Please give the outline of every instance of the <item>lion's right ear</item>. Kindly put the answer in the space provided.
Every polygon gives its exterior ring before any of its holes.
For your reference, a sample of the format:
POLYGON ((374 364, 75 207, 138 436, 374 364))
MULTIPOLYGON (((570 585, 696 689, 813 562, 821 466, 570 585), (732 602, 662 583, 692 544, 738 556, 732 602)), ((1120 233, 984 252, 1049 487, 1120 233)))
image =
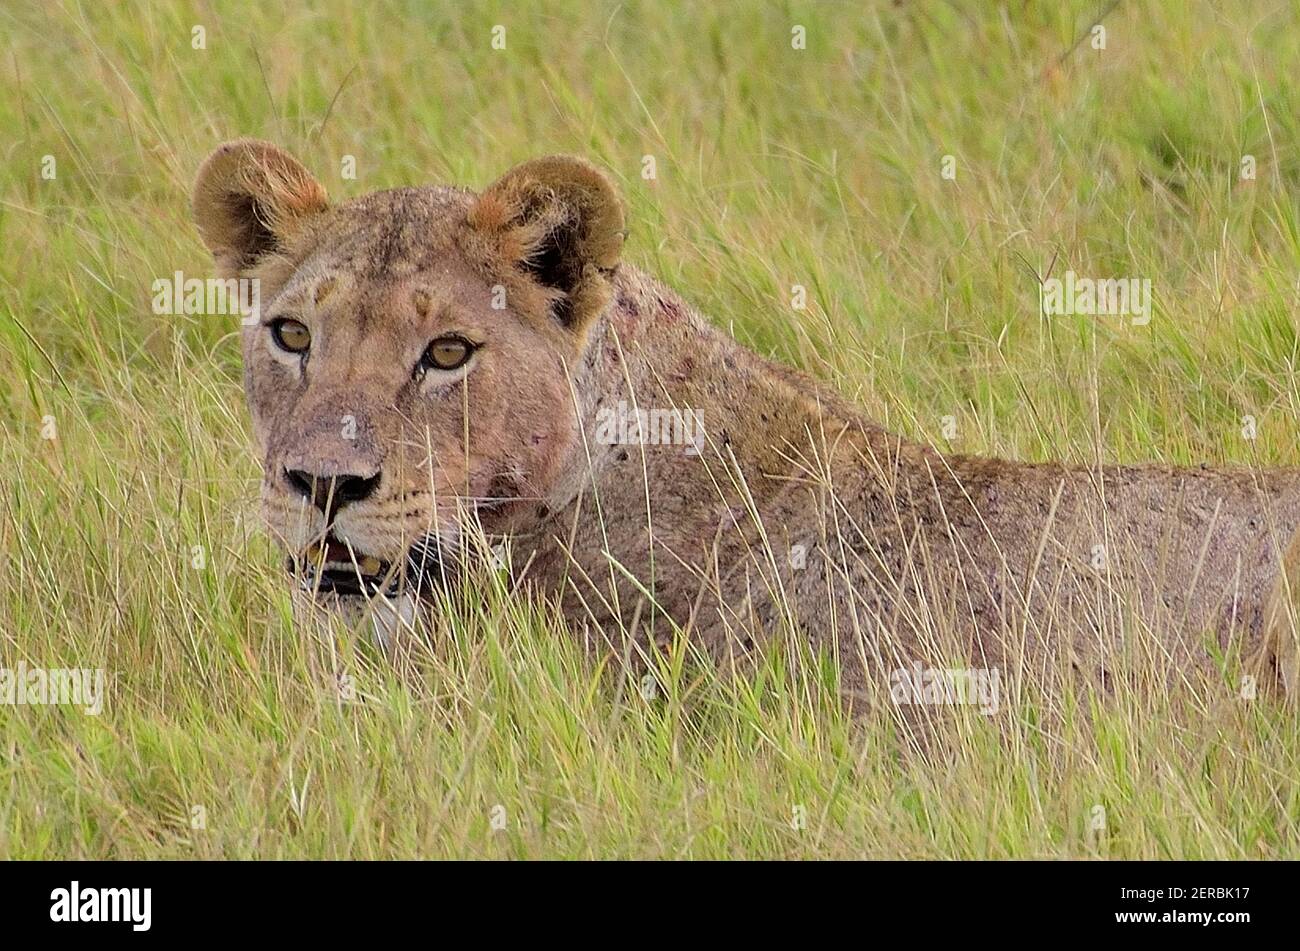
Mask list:
POLYGON ((206 159, 197 174, 192 197, 193 213, 201 236, 214 258, 223 277, 235 276, 253 267, 264 255, 283 250, 312 218, 329 207, 325 189, 295 158, 271 143, 245 139, 222 144, 206 159))

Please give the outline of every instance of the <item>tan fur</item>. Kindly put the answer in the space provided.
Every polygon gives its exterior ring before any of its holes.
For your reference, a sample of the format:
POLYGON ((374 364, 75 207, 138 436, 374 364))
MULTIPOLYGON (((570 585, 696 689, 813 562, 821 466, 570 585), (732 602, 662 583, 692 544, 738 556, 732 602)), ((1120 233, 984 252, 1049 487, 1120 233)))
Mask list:
POLYGON ((670 290, 619 259, 624 233, 623 206, 605 176, 577 158, 545 158, 513 169, 480 195, 441 186, 379 192, 333 207, 301 165, 272 145, 245 141, 222 146, 202 168, 194 195, 200 231, 224 271, 262 278, 263 322, 288 314, 312 328, 312 353, 301 366, 274 353, 264 326, 243 332, 247 391, 265 468, 263 499, 268 521, 292 554, 325 531, 324 518, 285 487, 285 466, 321 473, 380 472, 378 495, 338 511, 332 530, 363 553, 400 561, 416 539, 432 534, 462 552, 467 518, 510 544, 517 581, 559 601, 574 628, 613 643, 686 640, 722 660, 740 659, 774 636, 832 657, 843 691, 872 698, 888 687, 888 671, 912 662, 990 666, 1046 679, 1072 669, 1105 688, 1138 657, 1173 680, 1216 669, 1218 650, 1249 656, 1256 669, 1295 687, 1295 610, 1281 565, 1300 566, 1300 472, 1150 465, 1081 467, 947 456, 884 431, 809 378, 748 351, 711 326, 670 290), (704 448, 601 442, 600 423, 620 404, 702 414, 704 448), (445 379, 416 382, 412 372, 429 340, 451 331, 482 344, 468 368, 445 379), (356 439, 339 438, 342 417, 356 420, 356 439), (490 303, 504 288, 505 310, 490 303))

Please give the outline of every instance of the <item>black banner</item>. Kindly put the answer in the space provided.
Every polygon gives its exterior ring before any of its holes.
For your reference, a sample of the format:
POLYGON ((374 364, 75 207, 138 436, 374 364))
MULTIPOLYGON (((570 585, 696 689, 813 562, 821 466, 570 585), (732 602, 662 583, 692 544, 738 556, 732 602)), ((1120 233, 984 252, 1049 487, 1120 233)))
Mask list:
POLYGON ((73 934, 83 939, 111 933, 129 940, 159 936, 328 938, 371 937, 383 931, 460 924, 539 936, 567 926, 585 931, 597 923, 648 934, 656 927, 707 929, 732 936, 789 925, 803 933, 915 929, 926 938, 1122 935, 1168 936, 1181 941, 1198 934, 1229 941, 1292 931, 1295 866, 1289 863, 1032 862, 708 863, 374 863, 290 862, 204 863, 12 862, 0 864, 0 902, 7 936, 73 934))

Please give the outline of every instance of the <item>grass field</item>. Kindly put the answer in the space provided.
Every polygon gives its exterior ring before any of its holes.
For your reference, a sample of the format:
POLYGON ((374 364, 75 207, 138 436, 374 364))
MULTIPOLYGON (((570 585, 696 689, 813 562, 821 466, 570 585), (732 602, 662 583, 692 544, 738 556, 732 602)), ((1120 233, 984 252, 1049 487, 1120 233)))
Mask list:
POLYGON ((1106 14, 1104 50, 1089 33, 1099 2, 895 2, 318 4, 288 16, 265 4, 53 2, 0 6, 0 442, 0 666, 103 668, 108 692, 99 717, 70 706, 0 706, 0 857, 953 857, 1300 858, 1300 736, 1294 711, 1224 693, 1190 700, 1153 687, 1101 703, 1086 693, 1018 697, 995 718, 951 712, 934 743, 916 748, 888 718, 851 721, 819 683, 773 658, 763 677, 742 681, 682 672, 650 701, 586 656, 546 610, 493 593, 442 618, 443 650, 396 668, 355 638, 336 646, 357 698, 321 687, 327 646, 293 630, 282 564, 256 519, 257 460, 251 450, 233 319, 153 314, 152 281, 210 270, 187 209, 195 167, 220 140, 246 134, 275 140, 305 160, 336 198, 429 180, 482 186, 516 162, 549 151, 588 155, 620 182, 631 212, 627 259, 658 274, 743 342, 821 377, 896 431, 962 451, 1041 459, 1299 464, 1296 296, 1300 293, 1300 12, 1286 2, 1121 3, 1106 14), (1038 277, 1067 271, 1151 279, 1156 309, 1150 323, 1038 314, 1038 277), (791 285, 808 288, 808 309, 791 308, 791 285))

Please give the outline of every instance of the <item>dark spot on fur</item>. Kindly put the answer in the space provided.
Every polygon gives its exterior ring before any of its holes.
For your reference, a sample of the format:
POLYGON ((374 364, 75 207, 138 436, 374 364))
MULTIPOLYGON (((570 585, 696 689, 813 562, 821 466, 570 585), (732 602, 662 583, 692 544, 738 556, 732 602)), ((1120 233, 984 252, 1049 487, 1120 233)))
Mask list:
POLYGON ((381 229, 377 241, 372 249, 368 264, 370 273, 379 274, 388 268, 401 253, 402 247, 399 228, 395 226, 381 229))
POLYGON ((488 487, 486 505, 491 506, 496 506, 516 498, 520 495, 520 486, 515 477, 509 474, 503 473, 493 477, 488 487))
POLYGON ((658 300, 663 320, 669 323, 680 321, 685 316, 683 309, 680 304, 670 299, 659 297, 658 300))

